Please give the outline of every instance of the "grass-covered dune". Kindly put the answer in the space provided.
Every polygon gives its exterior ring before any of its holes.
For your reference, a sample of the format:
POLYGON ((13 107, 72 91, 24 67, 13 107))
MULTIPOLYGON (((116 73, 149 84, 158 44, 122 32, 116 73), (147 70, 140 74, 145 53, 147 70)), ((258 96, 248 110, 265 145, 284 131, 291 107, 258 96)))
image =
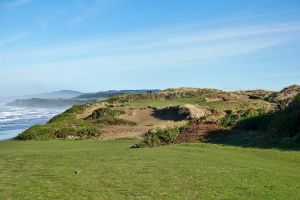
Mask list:
POLYGON ((88 120, 81 120, 76 118, 77 115, 83 113, 85 108, 89 107, 91 104, 86 104, 84 105, 78 105, 74 106, 63 113, 54 117, 45 125, 39 125, 33 126, 28 129, 24 132, 16 137, 16 139, 21 140, 29 140, 33 139, 38 140, 45 140, 59 138, 75 137, 88 138, 97 136, 100 132, 100 124, 93 124, 88 120))
MULTIPOLYGON (((77 105, 73 107, 61 114, 56 116, 45 125, 39 125, 31 127, 18 136, 16 139, 23 140, 37 139, 38 140, 62 138, 77 137, 82 139, 100 137, 102 128, 108 125, 114 125, 121 124, 134 125, 134 123, 118 119, 117 116, 123 114, 122 110, 139 109, 148 107, 159 108, 157 109, 164 108, 171 106, 176 106, 188 104, 196 105, 200 108, 214 111, 218 111, 221 116, 226 114, 225 110, 240 111, 245 111, 249 109, 258 109, 267 111, 272 109, 275 106, 270 103, 259 100, 247 100, 225 101, 209 102, 201 100, 197 97, 191 98, 182 98, 166 100, 156 100, 154 101, 150 98, 138 99, 121 105, 118 100, 114 100, 120 97, 114 97, 102 103, 89 103, 82 105, 77 105), (85 117, 78 117, 88 112, 91 113, 85 117), (100 116, 99 113, 101 114, 104 116, 100 116)), ((216 116, 210 115, 213 119, 216 116)))
POLYGON ((140 144, 136 144, 135 147, 154 146, 159 146, 174 143, 204 141, 222 143, 240 146, 273 147, 300 149, 300 95, 296 95, 290 102, 288 106, 282 109, 266 112, 260 109, 249 109, 243 112, 229 112, 218 122, 212 121, 206 118, 195 119, 190 121, 187 125, 180 127, 170 127, 162 129, 151 130, 145 134, 144 139, 140 144))
POLYGON ((113 141, 78 140, 63 141, 59 140, 52 140, 48 141, 10 141, 0 142, 0 199, 112 199, 189 199, 286 199, 299 199, 300 193, 300 151, 284 151, 269 149, 246 148, 199 143, 189 144, 175 144, 158 148, 151 148, 129 149, 136 141, 117 140, 113 141))
POLYGON ((90 114, 85 117, 79 117, 86 114, 85 113, 89 109, 98 104, 87 103, 88 104, 74 106, 63 113, 52 118, 47 124, 43 125, 38 125, 31 127, 16 137, 15 139, 20 140, 37 140, 60 139, 82 139, 95 138, 101 135, 101 127, 108 125, 119 125, 123 124, 130 125, 136 125, 129 121, 124 120, 116 118, 117 116, 122 114, 125 111, 118 109, 114 109, 107 107, 103 107, 101 103, 99 103, 99 108, 92 110, 90 114))
MULTIPOLYGON (((299 128, 297 125, 299 121, 299 113, 293 110, 297 110, 299 106, 289 107, 295 97, 299 94, 300 86, 294 85, 277 92, 259 90, 253 90, 233 92, 226 92, 214 89, 186 88, 166 89, 157 93, 135 94, 125 94, 114 96, 102 102, 94 103, 90 103, 75 106, 50 120, 47 124, 34 126, 28 129, 15 139, 24 140, 73 139, 87 139, 92 138, 97 139, 118 138, 122 137, 139 138, 145 135, 145 141, 148 146, 159 146, 166 143, 168 144, 177 141, 175 137, 185 129, 179 130, 175 129, 161 130, 154 134, 149 134, 149 131, 164 127, 178 125, 183 126, 187 120, 190 124, 196 120, 198 124, 195 126, 188 127, 190 133, 194 134, 194 140, 185 133, 185 139, 179 141, 198 141, 203 134, 197 134, 197 127, 203 132, 213 131, 213 129, 237 129, 243 131, 249 131, 268 132, 269 137, 261 138, 259 143, 269 143, 270 139, 276 138, 275 145, 286 144, 282 146, 299 146, 299 128), (214 124, 213 128, 201 125, 208 122, 214 124), (170 123, 168 122, 184 121, 184 123, 170 123), (175 130, 175 134, 171 131, 175 130), (150 123, 143 123, 145 121, 150 123)), ((241 133, 239 136, 244 137, 241 133)))

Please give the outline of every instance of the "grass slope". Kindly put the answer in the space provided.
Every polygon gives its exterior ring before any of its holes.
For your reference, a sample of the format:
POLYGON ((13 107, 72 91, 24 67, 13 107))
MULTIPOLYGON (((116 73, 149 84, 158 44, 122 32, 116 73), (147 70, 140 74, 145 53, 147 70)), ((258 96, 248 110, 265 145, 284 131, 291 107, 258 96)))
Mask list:
POLYGON ((297 199, 300 195, 300 152, 294 151, 282 151, 271 149, 261 149, 233 147, 209 144, 187 144, 173 145, 155 148, 129 149, 136 141, 92 141, 88 140, 80 141, 67 141, 53 140, 51 141, 29 141, 23 142, 12 141, 0 142, 0 199, 181 199, 297 199), (78 169, 82 171, 78 174, 73 173, 78 169))
POLYGON ((127 104, 129 107, 137 108, 149 106, 161 108, 171 106, 175 106, 179 105, 190 104, 197 105, 203 108, 222 110, 236 110, 248 108, 263 109, 269 109, 273 106, 271 104, 265 101, 259 100, 245 100, 223 101, 217 101, 207 102, 197 97, 192 97, 194 98, 181 98, 168 100, 148 99, 136 100, 131 102, 127 104))

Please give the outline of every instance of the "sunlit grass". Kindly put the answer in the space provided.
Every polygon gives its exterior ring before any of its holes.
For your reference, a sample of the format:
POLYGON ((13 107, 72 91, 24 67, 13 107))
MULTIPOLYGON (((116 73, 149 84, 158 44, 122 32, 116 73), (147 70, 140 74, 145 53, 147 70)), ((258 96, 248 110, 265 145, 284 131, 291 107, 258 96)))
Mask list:
POLYGON ((153 148, 131 149, 129 148, 138 141, 65 141, 51 140, 53 141, 0 142, 0 199, 143 199, 297 199, 300 195, 299 189, 300 185, 300 152, 294 151, 282 151, 271 149, 242 148, 209 144, 184 144, 153 148), (74 174, 76 170, 80 170, 80 174, 74 174))
POLYGON ((204 101, 200 98, 195 97, 193 98, 181 98, 168 100, 148 99, 136 100, 127 104, 128 106, 136 108, 151 106, 161 108, 169 106, 174 106, 188 104, 194 104, 204 108, 214 109, 221 110, 237 110, 254 108, 257 109, 267 109, 271 108, 271 104, 267 102, 259 100, 246 100, 224 101, 209 101, 211 102, 204 101))

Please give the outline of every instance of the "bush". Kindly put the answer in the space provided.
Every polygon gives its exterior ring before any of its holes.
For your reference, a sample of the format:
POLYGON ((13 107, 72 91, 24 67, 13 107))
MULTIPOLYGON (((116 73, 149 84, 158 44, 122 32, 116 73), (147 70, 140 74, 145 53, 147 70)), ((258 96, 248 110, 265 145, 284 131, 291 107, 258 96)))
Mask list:
POLYGON ((270 116, 270 122, 268 126, 268 131, 276 133, 277 136, 293 137, 297 136, 300 132, 300 95, 297 95, 295 98, 286 109, 278 111, 274 113, 270 116))
POLYGON ((32 126, 32 127, 26 130, 17 136, 15 139, 20 140, 45 140, 52 139, 56 138, 55 134, 57 131, 54 127, 42 125, 35 125, 37 126, 32 126))
POLYGON ((100 108, 96 110, 86 119, 90 119, 95 120, 97 121, 94 121, 100 124, 111 125, 129 125, 133 126, 137 124, 136 123, 131 121, 126 120, 117 118, 117 116, 124 114, 125 114, 125 111, 123 110, 108 108, 100 108))
POLYGON ((56 137, 59 138, 69 138, 67 137, 72 136, 82 138, 89 138, 99 136, 100 132, 99 129, 92 127, 83 127, 75 128, 67 127, 63 127, 57 131, 56 137))
POLYGON ((78 127, 76 128, 64 126, 60 127, 51 125, 38 125, 30 128, 26 130, 22 133, 18 135, 15 139, 20 140, 46 140, 60 138, 67 138, 71 136, 82 138, 90 138, 95 137, 100 135, 100 131, 98 128, 94 127, 78 127))
POLYGON ((256 110, 252 109, 250 109, 241 115, 241 116, 237 123, 236 123, 234 128, 242 129, 247 130, 261 130, 265 128, 267 123, 268 123, 268 119, 267 117, 268 113, 264 110, 260 109, 256 110))
POLYGON ((98 119, 109 118, 113 118, 126 113, 124 112, 126 111, 122 110, 109 108, 100 108, 93 111, 92 115, 87 118, 94 119, 98 119))
POLYGON ((237 115, 234 115, 230 113, 231 114, 227 114, 224 118, 221 119, 220 123, 219 123, 221 127, 231 127, 236 123, 237 115))
POLYGON ((170 127, 168 128, 152 130, 148 132, 145 134, 144 139, 142 143, 140 143, 139 147, 146 147, 144 146, 152 147, 164 145, 173 143, 175 142, 177 137, 181 132, 181 128, 179 127, 170 127))
POLYGON ((241 117, 238 122, 233 128, 245 130, 259 130, 261 137, 261 141, 256 141, 264 144, 271 145, 289 147, 300 147, 300 95, 297 95, 294 99, 288 106, 283 109, 280 109, 274 112, 266 113, 260 110, 248 112, 244 113, 241 117))
POLYGON ((235 113, 229 112, 224 118, 220 120, 219 125, 226 128, 237 128, 249 130, 255 130, 260 128, 261 126, 262 120, 263 118, 267 113, 268 112, 262 109, 249 109, 247 110, 240 110, 235 113))

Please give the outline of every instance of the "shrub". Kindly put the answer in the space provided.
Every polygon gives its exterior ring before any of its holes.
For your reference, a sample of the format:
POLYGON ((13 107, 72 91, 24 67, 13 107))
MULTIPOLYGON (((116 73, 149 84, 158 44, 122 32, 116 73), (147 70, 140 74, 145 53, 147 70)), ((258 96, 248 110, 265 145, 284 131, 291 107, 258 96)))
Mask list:
POLYGON ((247 130, 256 130, 261 129, 261 130, 265 128, 267 123, 268 123, 268 119, 267 117, 268 113, 264 110, 260 109, 256 110, 254 109, 250 109, 240 115, 240 118, 237 123, 236 123, 234 128, 242 129, 247 130))
POLYGON ((300 132, 300 95, 297 95, 295 98, 286 109, 278 111, 272 114, 269 118, 270 118, 270 122, 267 127, 269 132, 277 133, 275 134, 278 136, 293 137, 298 135, 300 132))
POLYGON ((219 125, 226 128, 233 128, 231 127, 243 129, 252 130, 258 129, 261 125, 263 117, 267 114, 267 111, 266 111, 262 109, 249 109, 245 110, 240 110, 235 113, 229 112, 225 117, 220 120, 219 125))
POLYGON ((101 108, 97 109, 94 111, 93 111, 92 115, 87 118, 94 119, 98 119, 109 118, 113 118, 118 116, 122 114, 125 114, 125 111, 123 110, 109 108, 105 107, 107 108, 101 108))
POLYGON ((57 132, 56 128, 55 128, 51 126, 39 125, 35 125, 37 126, 32 126, 32 127, 26 130, 17 136, 15 139, 20 140, 44 140, 53 139, 56 137, 55 134, 57 132))
POLYGON ((76 136, 79 136, 81 138, 88 138, 95 137, 100 135, 100 130, 94 127, 84 127, 82 128, 77 128, 76 131, 76 136))
POLYGON ((60 126, 46 125, 36 125, 26 130, 22 133, 18 135, 15 139, 20 140, 46 140, 60 138, 67 138, 71 136, 82 138, 90 138, 95 137, 100 135, 100 131, 98 128, 94 127, 76 127, 76 128, 64 126, 58 127, 60 126))
POLYGON ((144 139, 142 143, 140 143, 139 147, 146 147, 144 146, 152 147, 164 145, 173 143, 175 142, 177 137, 180 133, 181 132, 181 128, 179 127, 170 127, 168 128, 152 130, 146 133, 144 137, 144 139))
POLYGON ((95 120, 97 121, 94 121, 100 124, 111 125, 129 125, 133 126, 137 124, 136 123, 131 121, 126 120, 117 118, 117 116, 124 114, 126 113, 124 112, 126 111, 117 109, 109 108, 100 108, 96 110, 86 119, 90 119, 95 120))
POLYGON ((283 109, 268 113, 259 110, 248 113, 247 112, 243 114, 238 122, 233 128, 236 128, 244 130, 259 130, 261 135, 261 141, 254 141, 270 145, 289 147, 300 147, 300 95, 297 95, 294 99, 288 106, 283 109))
POLYGON ((228 114, 223 118, 222 118, 220 122, 220 126, 225 127, 231 127, 233 125, 234 117, 232 114, 228 114))

